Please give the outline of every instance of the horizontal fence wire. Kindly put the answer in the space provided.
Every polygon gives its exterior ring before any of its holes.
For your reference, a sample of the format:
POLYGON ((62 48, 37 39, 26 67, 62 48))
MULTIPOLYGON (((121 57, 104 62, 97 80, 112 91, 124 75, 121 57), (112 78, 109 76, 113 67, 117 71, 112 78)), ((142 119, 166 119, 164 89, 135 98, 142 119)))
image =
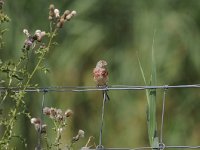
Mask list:
POLYGON ((180 88, 200 88, 200 84, 193 84, 191 85, 171 85, 153 86, 141 86, 123 85, 113 85, 104 87, 88 86, 58 86, 40 87, 29 87, 24 90, 22 89, 24 88, 14 87, 0 87, 0 92, 11 91, 15 92, 22 91, 22 90, 26 92, 85 92, 96 91, 113 90, 137 90, 154 89, 163 89, 180 88))
POLYGON ((181 145, 179 146, 171 145, 166 145, 163 143, 162 142, 162 135, 164 115, 165 99, 166 93, 165 93, 167 89, 189 88, 200 88, 200 84, 192 84, 190 85, 171 85, 151 86, 144 86, 124 85, 112 85, 99 87, 95 86, 58 86, 38 87, 28 87, 24 89, 19 87, 0 87, 0 92, 18 92, 22 91, 27 92, 42 92, 43 94, 43 100, 44 98, 44 94, 47 92, 88 92, 103 91, 127 90, 131 91, 132 90, 137 90, 156 89, 164 89, 163 102, 162 114, 161 133, 161 142, 159 145, 159 147, 147 147, 127 148, 106 148, 102 147, 94 149, 89 149, 86 147, 81 148, 81 150, 144 150, 153 149, 157 150, 172 149, 200 149, 200 146, 185 146, 181 145))
POLYGON ((200 147, 200 146, 166 146, 164 147, 158 147, 160 148, 156 147, 158 148, 152 147, 145 147, 131 148, 101 148, 93 149, 83 148, 80 150, 145 150, 152 149, 159 150, 170 149, 174 148, 175 149, 199 149, 200 147))
MULTIPOLYGON (((160 148, 150 147, 145 147, 131 148, 101 148, 97 149, 99 148, 95 149, 89 149, 90 150, 142 150, 153 149, 157 150, 155 149, 165 149, 170 148, 181 149, 185 148, 186 149, 199 149, 200 147, 200 146, 166 146, 163 148, 164 147, 160 148)), ((87 148, 83 148, 80 150, 88 150, 87 148)))

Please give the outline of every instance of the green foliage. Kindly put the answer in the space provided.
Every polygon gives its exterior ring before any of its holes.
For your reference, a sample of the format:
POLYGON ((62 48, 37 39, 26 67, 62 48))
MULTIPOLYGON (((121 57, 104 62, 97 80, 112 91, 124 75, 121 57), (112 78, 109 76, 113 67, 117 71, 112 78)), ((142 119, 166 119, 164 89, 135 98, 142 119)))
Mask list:
MULTIPOLYGON (((152 147, 157 148, 159 147, 159 143, 157 127, 156 110, 157 109, 156 104, 156 89, 146 89, 147 105, 147 118, 148 130, 149 142, 151 146, 152 147)), ((155 30, 154 33, 152 47, 151 62, 152 60, 151 69, 151 74, 149 86, 156 86, 156 68, 155 57, 154 46, 155 34, 155 30)), ((140 69, 145 85, 147 85, 147 83, 142 66, 138 55, 138 60, 140 69)))
MULTIPOLYGON (((86 0, 82 1, 76 0, 51 0, 57 7, 62 9, 69 8, 76 8, 79 12, 77 18, 59 33, 56 39, 59 44, 52 47, 51 52, 47 54, 48 59, 44 60, 41 68, 44 66, 50 69, 50 73, 45 75, 38 70, 35 75, 32 81, 33 85, 38 84, 43 87, 51 85, 94 85, 91 73, 96 62, 100 59, 106 59, 109 65, 109 85, 117 84, 143 85, 144 83, 142 79, 135 52, 140 51, 140 56, 145 75, 152 71, 150 65, 151 61, 152 31, 157 28, 155 45, 156 53, 155 53, 157 72, 157 85, 165 85, 188 84, 199 83, 200 69, 199 49, 200 45, 200 11, 199 7, 200 1, 192 0, 183 0, 179 1, 173 0, 155 0, 151 1, 141 0, 137 1, 129 0, 122 1, 110 0, 86 0)), ((135 147, 149 144, 146 125, 145 110, 146 102, 146 98, 143 92, 137 91, 132 92, 128 91, 124 91, 120 92, 110 91, 109 95, 112 101, 107 107, 105 118, 106 120, 105 129, 103 140, 104 145, 118 147, 135 147)), ((199 106, 200 108, 198 89, 176 89, 167 91, 166 112, 163 135, 165 143, 174 144, 181 143, 191 145, 199 145, 199 125, 200 117, 199 106)), ((18 59, 21 54, 21 49, 25 39, 23 34, 21 34, 23 27, 29 28, 32 33, 39 27, 46 31, 50 27, 47 22, 48 14, 44 13, 50 1, 27 0, 13 1, 6 0, 5 8, 12 20, 9 23, 9 32, 4 33, 5 48, 1 50, 0 55, 3 62, 10 59, 18 59)), ((64 109, 67 107, 73 108, 75 115, 73 119, 73 128, 77 130, 81 127, 88 131, 86 136, 93 135, 98 142, 98 129, 100 103, 98 97, 103 96, 99 93, 88 92, 90 93, 48 93, 47 98, 46 105, 53 106, 64 109)), ((27 139, 28 149, 32 149, 35 145, 35 141, 37 137, 30 126, 29 119, 19 119, 15 129, 20 132, 27 139)), ((35 116, 38 116, 38 110, 41 105, 41 95, 37 93, 25 95, 27 109, 35 116)), ((160 119, 161 93, 158 89, 156 92, 157 100, 157 122, 159 127, 160 119)), ((30 50, 28 68, 31 70, 37 61, 37 59, 30 50)), ((0 77, 0 83, 3 87, 5 83, 5 78, 0 77)), ((17 149, 24 149, 24 147, 17 142, 17 149)), ((70 135, 75 133, 68 130, 70 135)), ((55 134, 48 133, 50 136, 55 134)), ((5 21, 4 25, 8 25, 5 21)), ((8 105, 12 105, 11 101, 8 105)))
POLYGON ((7 29, 2 28, 2 24, 3 24, 10 21, 10 19, 3 11, 2 7, 3 3, 0 2, 0 6, 1 4, 0 9, 0 26, 1 24, 0 33, 0 49, 2 49, 4 45, 3 36, 7 30, 7 29))
MULTIPOLYGON (((70 12, 69 10, 67 15, 64 13, 61 17, 59 14, 55 14, 54 8, 52 8, 48 11, 53 11, 50 15, 51 15, 50 24, 51 25, 50 30, 47 35, 45 31, 36 30, 34 34, 30 34, 28 30, 24 29, 23 31, 26 36, 23 47, 21 51, 21 56, 16 60, 12 59, 9 61, 3 61, 5 62, 0 61, 0 73, 1 82, 5 87, 1 94, 1 98, 0 105, 1 111, 0 126, 2 129, 0 139, 0 145, 1 149, 6 149, 17 148, 11 144, 14 139, 17 138, 23 143, 25 148, 27 145, 23 137, 17 133, 15 128, 19 118, 22 116, 30 119, 30 113, 27 109, 27 105, 25 99, 27 94, 26 92, 27 88, 34 87, 38 83, 31 83, 36 73, 41 70, 46 74, 49 69, 44 66, 44 61, 52 46, 55 45, 54 39, 57 35, 59 29, 63 27, 64 22, 62 22, 62 26, 57 24, 61 22, 62 18, 65 22, 66 17, 68 22, 76 13, 75 11, 70 12), (34 65, 29 69, 30 58, 29 57, 31 53, 36 60, 34 65), (45 34, 47 39, 44 39, 45 34), (12 103, 12 106, 7 104, 12 103)), ((10 20, 7 15, 3 13, 3 10, 0 10, 0 16, 1 28, 3 23, 7 22, 10 20)), ((0 48, 2 48, 3 44, 3 35, 7 29, 0 29, 0 37, 1 41, 0 48)), ((59 146, 60 135, 58 135, 57 142, 59 146)), ((63 128, 63 126, 58 126, 59 128, 63 128)), ((54 122, 55 126, 58 123, 54 122)), ((41 126, 38 127, 41 128, 41 126)))

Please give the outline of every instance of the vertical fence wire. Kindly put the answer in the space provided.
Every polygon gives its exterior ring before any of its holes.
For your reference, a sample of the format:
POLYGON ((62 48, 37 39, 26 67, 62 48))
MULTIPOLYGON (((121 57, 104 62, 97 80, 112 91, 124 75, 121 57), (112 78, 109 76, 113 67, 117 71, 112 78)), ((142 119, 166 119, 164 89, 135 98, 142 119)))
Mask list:
MULTIPOLYGON (((53 86, 45 88, 40 88, 42 87, 37 88, 33 88, 31 87, 26 89, 25 92, 41 92, 43 93, 42 97, 41 112, 41 125, 38 134, 38 142, 36 148, 36 150, 41 150, 41 141, 42 127, 43 115, 43 111, 45 100, 45 96, 47 92, 79 92, 102 91, 103 93, 103 98, 100 127, 99 140, 99 144, 96 149, 101 150, 136 150, 155 149, 159 150, 170 149, 200 149, 200 146, 178 145, 165 145, 163 142, 163 136, 164 116, 165 110, 166 98, 167 90, 170 88, 200 88, 200 84, 195 84, 191 85, 176 85, 170 86, 166 85, 162 86, 142 86, 122 85, 115 85, 104 88, 98 88, 91 86, 85 86, 87 87, 81 86, 61 86, 53 87, 53 86), (106 100, 106 91, 109 90, 144 90, 146 89, 164 89, 163 93, 162 104, 161 120, 160 133, 160 139, 159 148, 150 147, 146 147, 128 148, 104 148, 102 144, 103 133, 104 115, 105 106, 106 100)), ((4 87, 0 87, 0 94, 4 93, 8 91, 16 92, 22 90, 22 89, 15 87, 8 88, 4 87)))
POLYGON ((162 104, 162 108, 161 121, 160 134, 160 142, 162 145, 163 141, 163 133, 164 119, 165 108, 165 104, 166 98, 167 88, 165 88, 163 94, 162 104))
POLYGON ((105 103, 107 98, 105 97, 107 97, 106 93, 107 95, 106 91, 103 91, 103 101, 102 106, 101 119, 100 129, 99 140, 99 145, 97 146, 98 150, 99 148, 103 148, 102 141, 102 139, 103 135, 102 137, 103 131, 104 117, 105 103))
POLYGON ((41 108, 40 117, 41 121, 38 133, 38 141, 37 145, 36 150, 41 150, 41 146, 42 140, 41 142, 42 136, 41 138, 42 134, 42 130, 43 118, 43 112, 45 100, 45 98, 47 91, 46 89, 43 90, 42 99, 41 108))

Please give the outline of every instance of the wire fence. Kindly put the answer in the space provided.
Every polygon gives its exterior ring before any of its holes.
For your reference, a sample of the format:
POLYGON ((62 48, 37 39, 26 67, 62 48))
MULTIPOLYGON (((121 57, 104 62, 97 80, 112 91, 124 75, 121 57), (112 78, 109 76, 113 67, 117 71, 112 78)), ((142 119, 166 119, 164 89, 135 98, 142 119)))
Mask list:
MULTIPOLYGON (((183 145, 166 145, 163 140, 163 128, 164 124, 165 104, 167 92, 168 89, 187 88, 200 88, 200 84, 193 84, 191 85, 172 85, 152 86, 142 86, 122 85, 102 86, 103 87, 89 86, 59 86, 39 87, 30 87, 25 89, 17 87, 8 87, 10 88, 4 87, 0 87, 0 92, 4 92, 9 91, 14 92, 18 92, 22 91, 27 92, 38 92, 43 93, 42 104, 41 119, 43 118, 42 116, 42 112, 44 107, 45 95, 48 92, 89 92, 102 91, 103 93, 103 99, 101 116, 101 120, 99 138, 99 143, 97 147, 96 146, 96 150, 144 150, 153 149, 157 150, 172 149, 200 149, 200 145, 195 146, 183 145), (148 147, 126 148, 105 148, 102 143, 103 135, 103 133, 104 113, 106 97, 106 93, 107 91, 126 90, 145 90, 148 89, 162 89, 163 91, 162 106, 161 124, 160 128, 159 145, 158 147, 148 147)), ((38 149, 41 145, 41 135, 38 135, 38 143, 37 147, 38 149)), ((88 147, 84 147, 80 149, 83 150, 88 150, 90 149, 88 147)), ((91 149, 89 150, 94 150, 95 149, 91 149)))
MULTIPOLYGON (((154 86, 140 86, 124 85, 120 85, 104 86, 100 87, 92 86, 58 86, 40 87, 29 87, 24 90, 26 93, 27 92, 84 92, 97 91, 114 90, 137 90, 154 89, 164 89, 181 88, 200 88, 200 84, 194 84, 190 85, 172 85, 154 86)), ((0 87, 0 92, 4 92, 9 90, 10 91, 16 92, 21 91, 23 90, 23 88, 15 87, 8 87, 10 88, 4 87, 0 87)))

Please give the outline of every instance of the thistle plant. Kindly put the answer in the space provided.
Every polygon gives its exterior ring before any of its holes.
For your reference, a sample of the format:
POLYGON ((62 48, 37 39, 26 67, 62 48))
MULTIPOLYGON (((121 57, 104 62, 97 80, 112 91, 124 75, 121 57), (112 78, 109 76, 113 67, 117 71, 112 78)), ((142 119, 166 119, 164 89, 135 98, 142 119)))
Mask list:
POLYGON ((6 24, 5 23, 10 21, 10 18, 3 12, 3 8, 4 2, 3 0, 0 0, 0 26, 1 24, 0 31, 0 49, 2 49, 4 45, 5 44, 3 40, 3 36, 7 30, 6 28, 2 28, 2 24, 6 24))
MULTIPOLYGON (((69 109, 64 112, 60 109, 45 107, 43 110, 43 114, 49 118, 50 118, 53 124, 53 126, 52 130, 54 131, 55 135, 55 139, 53 143, 50 143, 48 139, 47 128, 49 127, 45 124, 43 124, 40 118, 33 118, 31 119, 31 123, 34 125, 36 130, 38 134, 45 135, 43 136, 46 143, 46 148, 47 150, 54 149, 59 150, 64 148, 61 148, 64 143, 61 143, 62 135, 62 134, 65 130, 68 124, 68 120, 72 115, 73 114, 72 110, 69 109)), ((80 140, 79 139, 84 137, 84 132, 83 130, 79 130, 77 135, 72 138, 69 144, 65 145, 65 148, 65 149, 70 150, 74 149, 73 148, 73 144, 80 140)), ((39 144, 36 148, 37 149, 42 149, 41 143, 39 141, 38 145, 39 144)))
MULTIPOLYGON (((10 149, 12 148, 11 144, 10 144, 14 137, 22 137, 15 133, 15 126, 18 120, 19 116, 23 115, 25 117, 31 118, 29 113, 26 108, 27 108, 25 98, 27 89, 32 87, 36 87, 39 83, 31 83, 36 73, 40 70, 44 71, 45 74, 48 70, 43 63, 46 58, 47 53, 49 53, 51 49, 55 44, 55 38, 58 34, 60 29, 62 28, 65 23, 69 21, 76 15, 76 11, 72 11, 66 10, 60 17, 60 10, 56 9, 54 5, 50 5, 49 10, 49 16, 48 18, 50 22, 50 27, 49 31, 45 31, 38 29, 34 32, 29 31, 28 29, 24 29, 23 32, 25 35, 25 40, 23 44, 21 52, 21 56, 16 60, 4 61, 0 60, 0 85, 6 88, 1 89, 0 100, 0 129, 1 127, 0 145, 1 149, 10 149), (36 61, 36 64, 32 67, 28 67, 29 59, 29 53, 33 54, 36 61), (12 102, 12 106, 8 104, 12 102)), ((4 46, 3 35, 7 29, 3 29, 2 24, 11 20, 9 18, 3 11, 3 7, 4 1, 0 0, 0 50, 4 46)), ((41 122, 37 118, 32 120, 32 123, 36 124, 40 126, 41 122)), ((24 142, 23 138, 19 139, 24 142)))

